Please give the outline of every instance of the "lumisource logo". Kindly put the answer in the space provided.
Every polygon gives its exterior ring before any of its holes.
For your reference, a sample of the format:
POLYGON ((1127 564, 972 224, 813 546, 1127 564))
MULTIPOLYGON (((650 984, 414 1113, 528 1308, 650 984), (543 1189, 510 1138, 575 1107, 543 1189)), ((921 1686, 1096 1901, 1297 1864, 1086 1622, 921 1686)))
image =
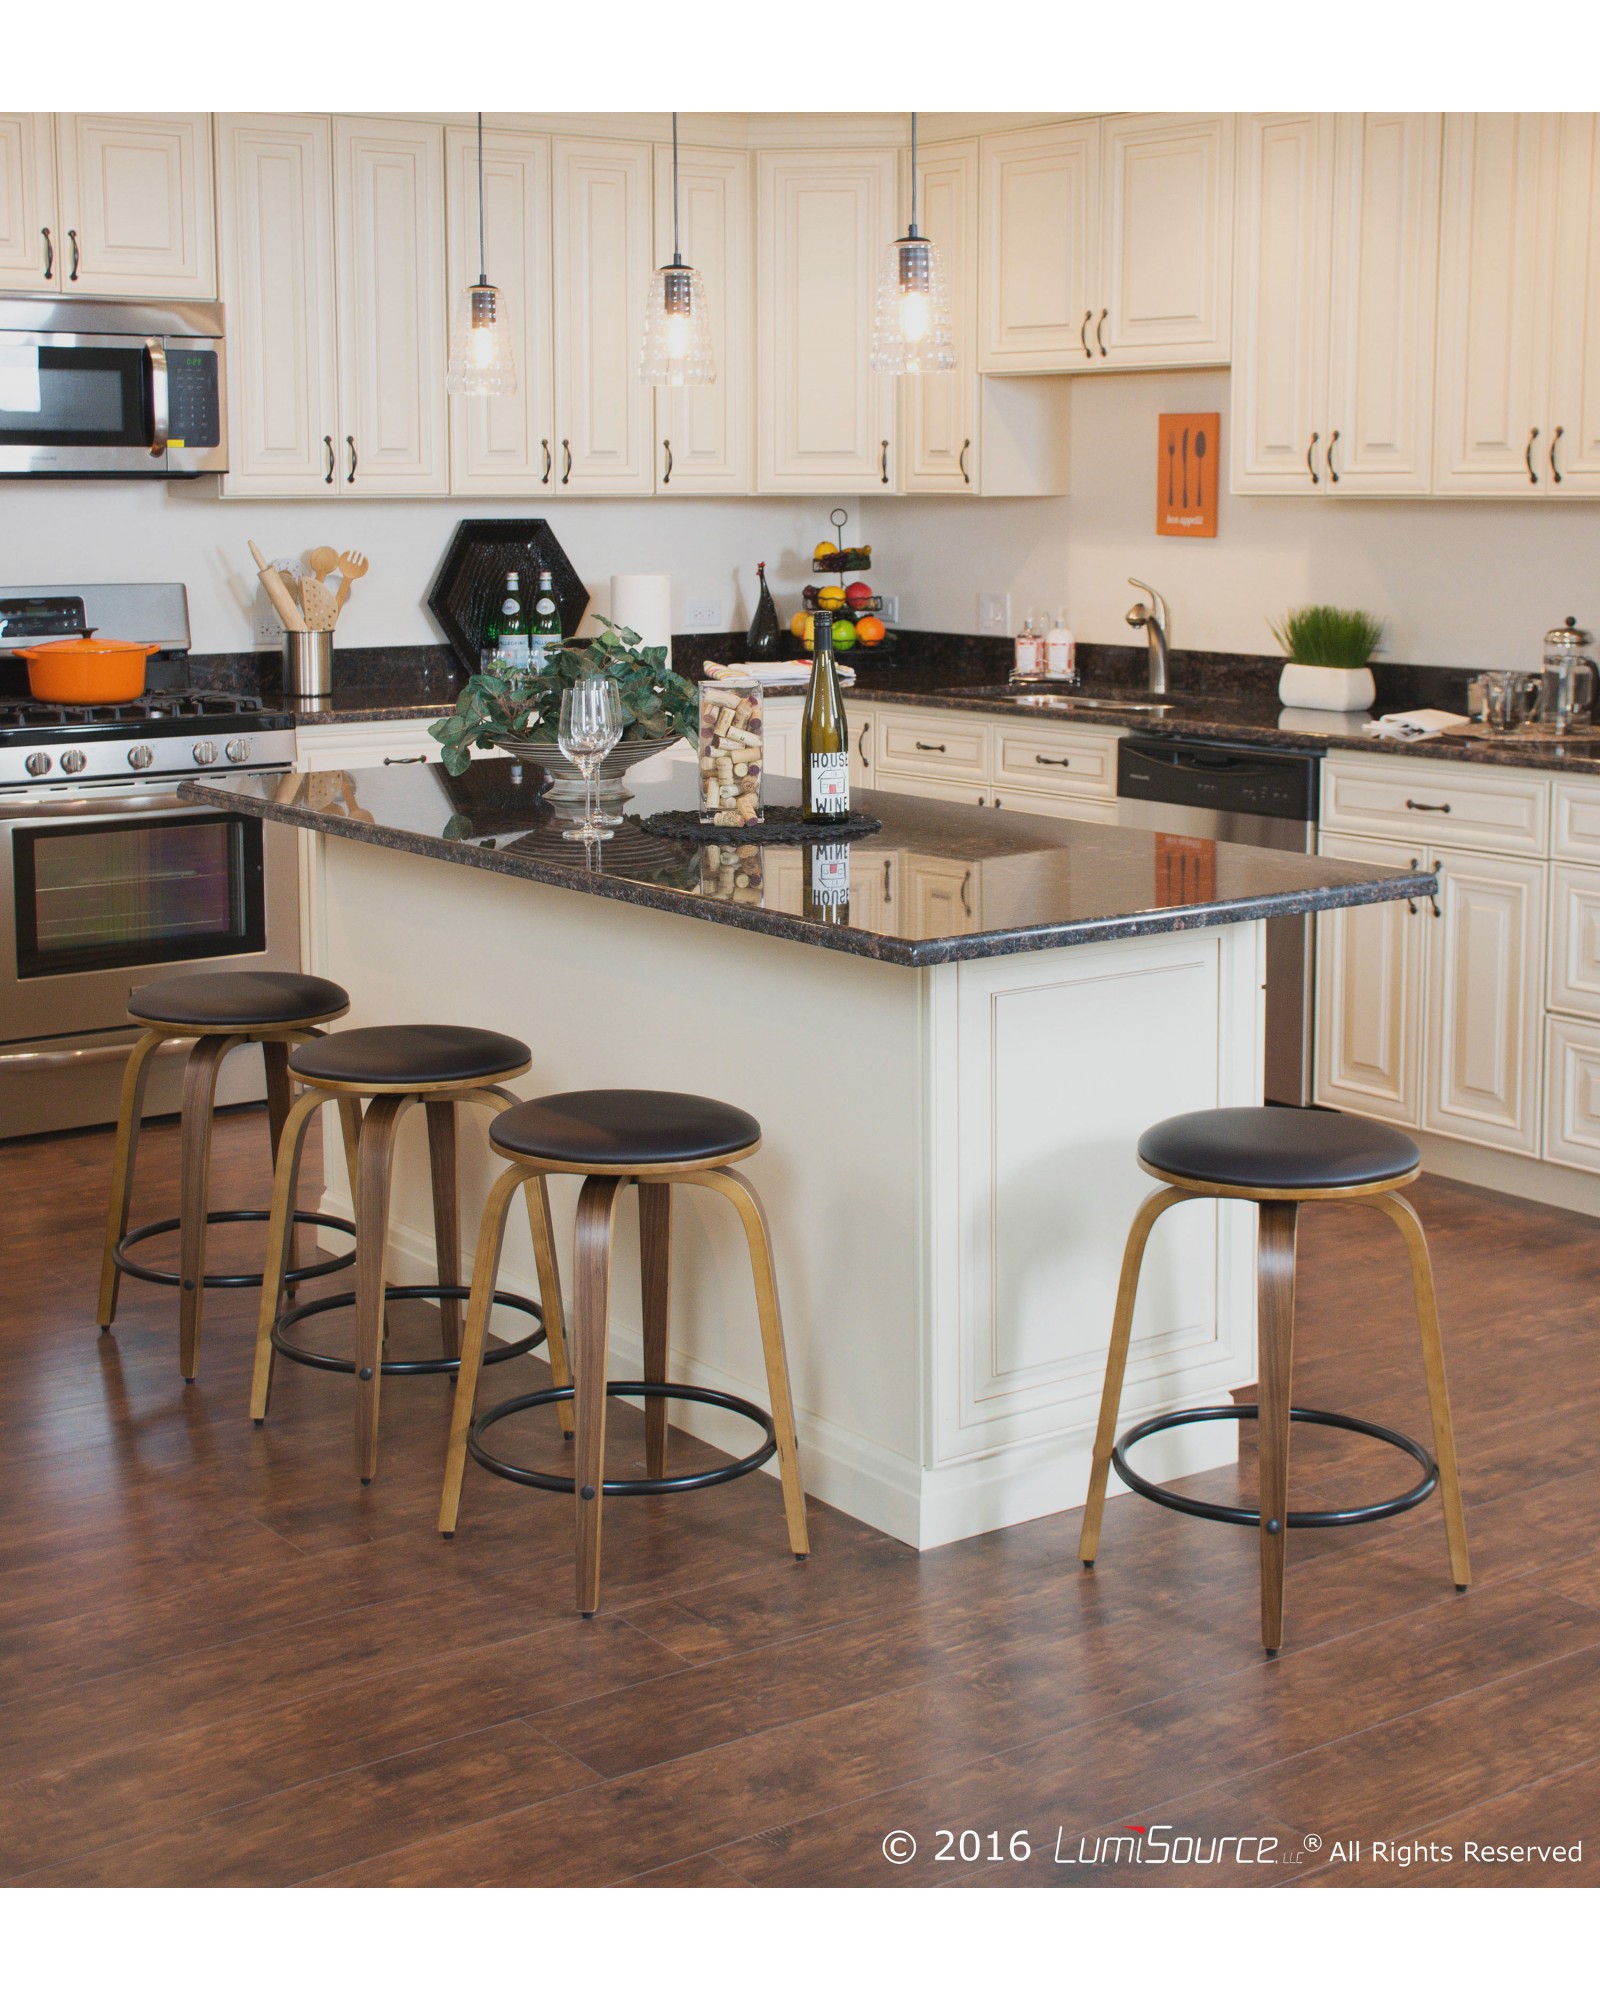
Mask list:
POLYGON ((1320 1850, 1323 1842, 1317 1834, 1303 1835, 1297 1847, 1287 1847, 1277 1835, 1242 1833, 1182 1833, 1169 1823, 1142 1825, 1129 1823, 1114 1833, 1073 1836, 1058 1830, 1054 1859, 1059 1866, 1098 1868, 1138 1866, 1195 1868, 1274 1867, 1297 1863, 1320 1850))

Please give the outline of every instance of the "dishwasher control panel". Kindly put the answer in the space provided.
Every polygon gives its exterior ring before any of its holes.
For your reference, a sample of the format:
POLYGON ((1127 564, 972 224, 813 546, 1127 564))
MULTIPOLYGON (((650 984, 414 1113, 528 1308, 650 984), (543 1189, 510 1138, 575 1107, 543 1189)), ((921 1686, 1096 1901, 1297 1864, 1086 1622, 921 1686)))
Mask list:
POLYGON ((1118 741, 1118 797, 1226 814, 1243 814, 1302 822, 1314 821, 1317 815, 1319 754, 1266 752, 1251 746, 1190 739, 1129 736, 1118 741))

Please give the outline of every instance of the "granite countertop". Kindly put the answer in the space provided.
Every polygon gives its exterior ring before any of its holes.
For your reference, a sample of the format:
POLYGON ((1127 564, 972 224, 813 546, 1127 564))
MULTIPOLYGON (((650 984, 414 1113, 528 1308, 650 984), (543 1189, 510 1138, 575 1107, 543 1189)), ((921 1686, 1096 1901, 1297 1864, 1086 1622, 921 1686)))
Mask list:
MULTIPOLYGON (((1429 870, 1404 870, 874 792, 855 802, 884 821, 881 833, 849 844, 850 870, 858 891, 840 924, 805 914, 800 849, 767 847, 742 886, 719 868, 716 850, 645 833, 639 814, 695 807, 697 773, 692 760, 664 755, 633 768, 626 819, 611 841, 592 849, 562 837, 573 809, 539 799, 532 774, 508 759, 481 759, 457 780, 436 763, 291 775, 243 774, 185 781, 179 796, 320 832, 898 964, 923 966, 1433 894, 1437 883, 1429 870)), ((798 783, 779 779, 768 783, 768 803, 798 803, 798 783)))

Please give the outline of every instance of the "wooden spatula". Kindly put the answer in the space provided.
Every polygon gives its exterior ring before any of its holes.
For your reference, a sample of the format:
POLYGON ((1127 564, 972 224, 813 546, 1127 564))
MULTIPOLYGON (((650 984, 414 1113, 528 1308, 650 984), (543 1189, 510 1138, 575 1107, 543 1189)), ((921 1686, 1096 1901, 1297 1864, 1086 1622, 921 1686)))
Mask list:
POLYGON ((301 596, 307 628, 311 630, 330 630, 337 624, 338 610, 333 595, 319 579, 309 577, 301 579, 301 596))

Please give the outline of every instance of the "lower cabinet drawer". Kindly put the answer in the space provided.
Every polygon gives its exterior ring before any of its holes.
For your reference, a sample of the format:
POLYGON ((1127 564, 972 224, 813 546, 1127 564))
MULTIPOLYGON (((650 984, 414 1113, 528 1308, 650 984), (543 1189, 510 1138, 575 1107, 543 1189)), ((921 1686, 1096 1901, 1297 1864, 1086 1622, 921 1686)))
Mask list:
POLYGON ((1082 796, 1066 793, 1007 791, 989 794, 988 803, 1009 812, 1111 825, 1118 823, 1118 807, 1115 797, 1082 796))
POLYGON ((954 781, 970 778, 981 783, 987 776, 988 726, 957 714, 945 715, 882 708, 877 714, 875 767, 880 774, 896 772, 954 781))
POLYGON ((1600 869, 1557 865, 1552 870, 1551 887, 1552 901, 1546 1002, 1552 1010, 1600 1019, 1600 869))
POLYGON ((1118 731, 1108 730, 1075 730, 1053 727, 999 725, 994 729, 994 781, 1007 788, 1060 792, 1115 798, 1118 731))
POLYGON ((1324 764, 1321 825, 1331 831, 1409 841, 1424 840, 1436 847, 1479 849, 1502 855, 1541 856, 1547 852, 1551 781, 1541 776, 1512 770, 1462 766, 1376 753, 1328 756, 1324 764))
POLYGON ((1547 1021, 1543 1157, 1550 1161, 1600 1171, 1600 1025, 1551 1017, 1547 1021))
POLYGON ((1600 864, 1600 779, 1572 777, 1554 780, 1553 789, 1553 815, 1552 852, 1557 859, 1600 864))

